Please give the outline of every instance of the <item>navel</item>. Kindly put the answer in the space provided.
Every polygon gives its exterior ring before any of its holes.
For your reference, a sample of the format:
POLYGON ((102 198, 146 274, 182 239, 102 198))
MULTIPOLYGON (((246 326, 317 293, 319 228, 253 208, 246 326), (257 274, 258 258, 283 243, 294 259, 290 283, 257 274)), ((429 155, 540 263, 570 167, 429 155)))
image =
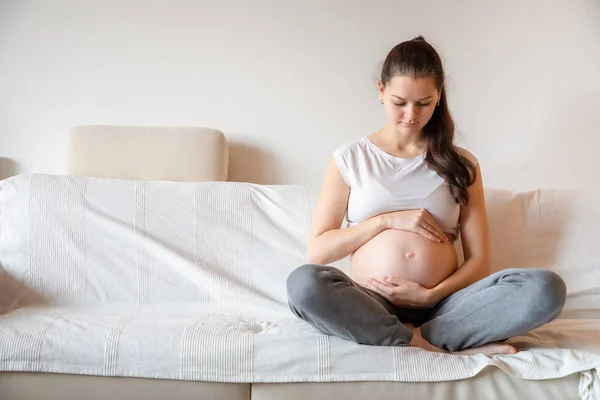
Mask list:
POLYGON ((409 258, 414 258, 415 256, 416 255, 412 252, 407 252, 405 255, 405 257, 411 259, 409 258))

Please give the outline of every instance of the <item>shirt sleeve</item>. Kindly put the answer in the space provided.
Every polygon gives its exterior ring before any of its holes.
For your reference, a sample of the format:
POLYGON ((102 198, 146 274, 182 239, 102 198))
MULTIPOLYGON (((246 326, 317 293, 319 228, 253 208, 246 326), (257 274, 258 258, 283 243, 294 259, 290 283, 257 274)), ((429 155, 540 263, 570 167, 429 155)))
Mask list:
POLYGON ((352 187, 351 180, 350 162, 351 152, 348 144, 340 147, 333 152, 333 157, 335 161, 339 171, 345 182, 349 187, 352 187))

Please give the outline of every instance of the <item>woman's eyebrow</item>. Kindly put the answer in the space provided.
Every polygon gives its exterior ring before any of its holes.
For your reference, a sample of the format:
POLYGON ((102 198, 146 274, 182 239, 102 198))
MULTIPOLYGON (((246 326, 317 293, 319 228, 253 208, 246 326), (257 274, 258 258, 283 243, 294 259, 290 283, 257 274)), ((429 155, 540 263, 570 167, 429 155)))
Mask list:
MULTIPOLYGON (((398 98, 400 100, 405 101, 407 100, 401 97, 396 95, 391 95, 394 97, 398 98)), ((423 98, 418 101, 421 101, 430 99, 434 96, 430 96, 423 98)))

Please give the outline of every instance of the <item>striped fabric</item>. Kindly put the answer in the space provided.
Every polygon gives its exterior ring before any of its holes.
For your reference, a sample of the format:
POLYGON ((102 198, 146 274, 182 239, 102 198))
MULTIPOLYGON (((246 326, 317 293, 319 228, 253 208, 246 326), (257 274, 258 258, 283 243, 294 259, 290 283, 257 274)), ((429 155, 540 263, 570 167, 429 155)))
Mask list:
POLYGON ((600 215, 595 208, 600 196, 563 191, 509 192, 487 189, 494 257, 493 269, 529 266, 551 268, 566 278, 570 297, 561 319, 511 341, 525 351, 513 356, 462 356, 433 353, 414 348, 362 346, 322 334, 293 316, 287 306, 284 281, 292 269, 304 262, 310 214, 306 188, 291 185, 269 186, 222 182, 193 183, 145 182, 33 174, 18 176, 0 183, 0 371, 33 371, 227 382, 441 381, 470 378, 487 366, 496 366, 516 377, 527 379, 552 379, 581 371, 581 398, 590 397, 600 384, 597 369, 600 365, 599 247, 600 215))
POLYGON ((497 271, 506 268, 540 268, 553 270, 564 279, 568 290, 568 299, 560 318, 587 318, 600 319, 600 192, 588 191, 574 191, 546 189, 519 193, 496 189, 487 191, 486 196, 491 235, 492 270, 497 271))

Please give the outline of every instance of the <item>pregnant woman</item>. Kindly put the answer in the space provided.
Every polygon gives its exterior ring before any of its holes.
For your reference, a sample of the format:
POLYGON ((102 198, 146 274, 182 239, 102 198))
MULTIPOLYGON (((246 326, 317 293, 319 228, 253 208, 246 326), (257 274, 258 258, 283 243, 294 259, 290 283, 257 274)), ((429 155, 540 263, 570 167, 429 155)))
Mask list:
POLYGON ((389 123, 380 130, 339 148, 333 154, 314 213, 308 245, 309 264, 298 267, 288 277, 287 290, 290 307, 296 316, 308 322, 321 332, 368 345, 399 346, 416 346, 435 351, 460 353, 513 354, 517 349, 501 341, 529 331, 551 321, 559 315, 565 302, 566 288, 560 277, 550 271, 535 269, 508 269, 489 275, 490 255, 488 229, 481 172, 476 158, 467 151, 454 145, 454 126, 448 107, 442 64, 438 53, 424 38, 420 37, 396 45, 384 61, 378 93, 389 123), (350 276, 328 265, 351 254, 350 276), (466 262, 459 266, 453 243, 460 234, 466 262), (349 226, 341 228, 345 216, 349 226))

